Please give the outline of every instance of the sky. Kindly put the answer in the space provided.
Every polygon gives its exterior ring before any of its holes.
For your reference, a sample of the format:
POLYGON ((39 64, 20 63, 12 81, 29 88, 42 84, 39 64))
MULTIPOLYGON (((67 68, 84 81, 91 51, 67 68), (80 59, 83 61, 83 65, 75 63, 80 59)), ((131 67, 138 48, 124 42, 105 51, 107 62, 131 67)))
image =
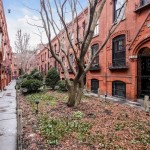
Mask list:
MULTIPOLYGON (((4 9, 6 18, 7 25, 10 42, 13 50, 15 53, 15 47, 14 43, 16 39, 16 36, 17 30, 21 29, 24 33, 29 33, 30 35, 30 43, 31 49, 32 49, 36 48, 37 44, 41 43, 41 40, 37 33, 39 34, 37 27, 29 25, 28 22, 31 24, 35 24, 40 25, 42 24, 41 21, 33 21, 31 18, 35 19, 33 20, 38 20, 40 19, 39 14, 35 11, 28 8, 31 8, 39 10, 40 8, 40 0, 3 0, 4 9), (11 11, 11 13, 8 13, 9 8, 11 11)), ((43 31, 42 35, 42 39, 43 43, 47 43, 47 38, 43 31)), ((85 2, 83 1, 85 0, 81 0, 81 3, 85 2)), ((52 10, 54 11, 55 14, 56 12, 56 10, 52 10)), ((58 19, 56 16, 55 18, 58 19)), ((68 18, 67 18, 68 20, 70 19, 68 18)), ((58 20, 56 21, 59 22, 58 20)))

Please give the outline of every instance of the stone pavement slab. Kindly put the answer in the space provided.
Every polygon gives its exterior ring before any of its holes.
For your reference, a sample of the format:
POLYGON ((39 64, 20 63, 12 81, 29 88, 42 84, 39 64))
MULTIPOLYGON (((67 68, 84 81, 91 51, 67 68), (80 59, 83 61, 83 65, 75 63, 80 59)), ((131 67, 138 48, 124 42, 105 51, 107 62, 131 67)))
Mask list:
POLYGON ((16 81, 13 80, 6 88, 6 91, 3 91, 3 93, 0 92, 0 150, 16 150, 17 148, 17 125, 16 108, 16 92, 15 87, 16 81))

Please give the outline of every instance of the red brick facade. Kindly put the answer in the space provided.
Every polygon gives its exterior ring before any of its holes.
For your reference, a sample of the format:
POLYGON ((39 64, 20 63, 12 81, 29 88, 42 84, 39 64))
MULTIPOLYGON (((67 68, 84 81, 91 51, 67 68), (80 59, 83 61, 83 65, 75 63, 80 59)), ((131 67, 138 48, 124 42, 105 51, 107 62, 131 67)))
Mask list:
POLYGON ((12 51, 10 45, 10 43, 8 35, 7 27, 4 11, 3 7, 2 0, 0 0, 0 90, 3 90, 8 84, 11 80, 12 61, 12 51))
MULTIPOLYGON (((99 54, 99 58, 97 58, 97 62, 94 67, 90 69, 86 76, 86 88, 91 91, 96 93, 99 88, 101 94, 105 94, 110 96, 114 96, 123 97, 131 100, 136 101, 137 98, 146 94, 150 95, 150 32, 150 1, 132 0, 133 1, 128 1, 126 9, 124 18, 121 22, 116 30, 111 36, 108 41, 106 45, 99 54)), ((101 46, 101 45, 106 37, 114 19, 114 8, 115 2, 112 0, 107 0, 98 23, 97 27, 97 35, 94 36, 91 43, 91 47, 101 46)), ((42 73, 45 65, 45 72, 53 66, 57 67, 60 72, 61 79, 63 77, 63 73, 53 58, 51 58, 49 53, 47 49, 43 49, 37 54, 38 68, 42 73), (46 58, 43 61, 42 58, 46 58)), ((85 20, 81 12, 79 16, 79 22, 81 37, 83 36, 83 24, 85 20)), ((58 45, 55 37, 52 41, 53 45, 58 45)), ((70 72, 70 79, 74 77, 70 72)), ((59 47, 57 47, 56 50, 61 55, 59 52, 59 47)))

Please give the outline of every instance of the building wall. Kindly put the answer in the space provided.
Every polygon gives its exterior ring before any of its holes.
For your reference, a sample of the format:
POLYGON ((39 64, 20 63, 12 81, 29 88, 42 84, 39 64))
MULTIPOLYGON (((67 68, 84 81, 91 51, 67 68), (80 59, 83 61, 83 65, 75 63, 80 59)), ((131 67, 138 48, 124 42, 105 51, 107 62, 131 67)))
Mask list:
POLYGON ((10 42, 9 40, 7 28, 7 24, 6 21, 3 7, 2 0, 0 0, 0 33, 2 36, 0 43, 1 43, 0 46, 0 90, 3 90, 8 84, 11 80, 12 64, 12 50, 10 46, 10 42))
MULTIPOLYGON (((103 48, 99 54, 99 63, 100 69, 98 70, 89 71, 86 76, 86 88, 91 92, 91 80, 96 78, 99 82, 99 89, 101 94, 112 95, 113 87, 113 81, 121 81, 126 84, 126 88, 125 92, 126 98, 134 101, 138 98, 137 87, 138 76, 137 72, 138 54, 141 48, 147 47, 150 48, 150 11, 149 13, 150 1, 145 7, 140 7, 140 0, 131 0, 133 1, 128 1, 125 13, 125 17, 120 23, 118 27, 113 34, 112 34, 104 48, 103 48), (115 37, 120 35, 125 35, 125 52, 126 66, 119 68, 113 68, 112 62, 113 48, 112 42, 115 37)), ((94 36, 90 45, 99 44, 97 45, 101 46, 105 39, 113 23, 113 18, 114 0, 107 0, 101 15, 98 22, 99 26, 99 34, 96 36, 94 36)), ((48 53, 47 49, 43 49, 37 54, 39 64, 38 65, 42 67, 49 62, 52 66, 56 66, 53 64, 56 64, 54 59, 50 57, 47 57, 48 53), (42 63, 41 58, 46 52, 46 58, 42 63)), ((83 37, 83 28, 82 28, 84 20, 83 14, 82 12, 79 16, 80 36, 83 37)), ((53 46, 58 45, 56 38, 51 41, 53 46)), ((71 72, 69 75, 69 79, 75 78, 71 72)), ((63 72, 59 69, 61 78, 63 78, 63 72)), ((64 55, 60 52, 61 58, 64 55)), ((68 65, 65 61, 65 66, 68 67, 68 65)), ((83 10, 87 13, 87 9, 83 10)), ((57 68, 61 68, 60 67, 59 64, 57 68)), ((70 48, 70 54, 72 51, 70 48)), ((74 41, 74 45, 75 43, 77 41, 74 41)), ((56 49, 59 50, 59 47, 56 49)), ((66 44, 67 42, 65 38, 66 44)), ((73 38, 76 39, 76 37, 73 38)), ((87 56, 88 59, 88 53, 87 56)), ((75 61, 74 64, 75 67, 75 61)))
MULTIPOLYGON (((135 50, 136 45, 140 43, 145 39, 147 39, 147 47, 149 47, 150 49, 150 40, 148 39, 150 35, 150 28, 147 27, 147 24, 150 23, 149 18, 150 16, 148 7, 143 10, 136 12, 135 11, 135 6, 139 4, 139 0, 134 0, 132 1, 128 1, 127 8, 126 7, 125 17, 121 22, 117 29, 116 30, 112 35, 103 50, 100 52, 99 57, 101 69, 99 72, 88 72, 87 77, 87 87, 90 91, 91 89, 91 79, 98 79, 99 81, 99 85, 101 94, 113 95, 112 94, 112 82, 115 81, 122 81, 126 83, 126 98, 129 99, 136 100, 137 98, 137 59, 131 59, 132 54, 133 55, 137 57, 138 52, 140 48, 138 48, 135 54, 133 54, 135 50), (127 68, 126 70, 122 69, 118 69, 111 70, 110 68, 112 64, 112 39, 117 36, 123 34, 124 34, 126 38, 126 62, 127 68), (135 39, 136 35, 138 37, 135 39), (136 43, 134 46, 134 42, 136 43), (139 34, 137 33, 140 32, 139 34)), ((113 14, 112 16, 113 8, 113 4, 112 0, 108 0, 106 3, 105 7, 99 20, 100 28, 99 36, 94 39, 93 38, 93 43, 100 41, 99 43, 102 43, 104 39, 105 39, 113 21, 113 14)), ((143 45, 142 44, 141 48, 146 46, 143 45)))

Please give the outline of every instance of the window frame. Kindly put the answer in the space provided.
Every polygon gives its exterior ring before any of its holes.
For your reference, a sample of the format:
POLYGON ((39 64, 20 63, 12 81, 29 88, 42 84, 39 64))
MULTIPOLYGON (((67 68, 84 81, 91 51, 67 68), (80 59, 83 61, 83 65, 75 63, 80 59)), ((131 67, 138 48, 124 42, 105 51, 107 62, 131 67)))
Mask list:
POLYGON ((98 20, 95 27, 94 31, 93 36, 94 37, 99 35, 99 20, 98 20))
POLYGON ((118 97, 118 98, 126 98, 126 83, 122 81, 117 80, 112 82, 112 96, 114 96, 114 97, 118 97), (123 95, 115 94, 119 92, 123 92, 123 95), (117 84, 118 84, 118 85, 117 84), (120 85, 119 84, 120 84, 120 85), (122 84, 122 85, 121 84, 122 84), (121 86, 120 86, 121 85, 121 86), (118 86, 118 87, 117 86, 118 86), (120 86, 120 87, 119 86, 120 86), (122 87, 121 86, 122 86, 122 87), (116 87, 116 88, 115 87, 116 87), (120 87, 121 87, 121 88, 120 87), (119 88, 120 88, 120 89, 119 88))
MULTIPOLYGON (((123 9, 122 5, 120 8, 117 9, 117 7, 116 9, 117 3, 119 0, 114 0, 113 9, 113 22, 116 22, 119 18, 122 12, 121 12, 123 9), (118 16, 117 17, 117 12, 120 12, 120 15, 118 16), (122 10, 121 11, 121 9, 122 9, 122 10)), ((123 18, 124 20, 125 15, 123 18)), ((124 3, 123 2, 123 4, 124 4, 124 3)))
POLYGON ((120 35, 112 39, 112 66, 115 67, 122 67, 126 66, 126 36, 127 35, 123 34, 121 35, 120 35), (119 42, 122 42, 122 45, 119 45, 119 42))
MULTIPOLYGON (((93 56, 97 51, 99 48, 99 44, 97 42, 95 45, 94 43, 91 47, 91 51, 92 55, 91 53, 92 57, 93 57, 93 56), (95 50, 97 48, 96 52, 95 50), (94 51, 95 51, 95 52, 94 52, 94 51)), ((97 55, 92 64, 92 65, 99 64, 99 55, 97 55)))
POLYGON ((70 54, 69 57, 69 61, 71 66, 75 65, 74 64, 74 61, 73 54, 70 54))

